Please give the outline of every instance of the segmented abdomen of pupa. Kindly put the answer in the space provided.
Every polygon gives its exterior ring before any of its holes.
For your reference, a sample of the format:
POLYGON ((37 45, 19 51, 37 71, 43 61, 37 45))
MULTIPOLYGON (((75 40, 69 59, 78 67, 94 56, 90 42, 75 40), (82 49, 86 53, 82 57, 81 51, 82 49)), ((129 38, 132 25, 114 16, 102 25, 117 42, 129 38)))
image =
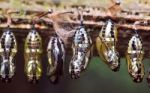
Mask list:
POLYGON ((33 49, 38 49, 42 50, 42 41, 40 36, 37 31, 33 30, 30 32, 29 33, 26 40, 26 48, 33 49))
POLYGON ((108 20, 104 26, 103 26, 101 31, 99 35, 104 41, 105 42, 109 44, 109 46, 112 45, 110 46, 115 46, 115 44, 117 40, 117 31, 114 24, 111 20, 108 20))
POLYGON ((51 38, 48 45, 47 50, 47 52, 53 53, 53 54, 57 59, 55 59, 57 62, 58 60, 59 59, 57 57, 61 56, 61 57, 64 62, 65 58, 65 47, 63 41, 58 37, 51 37, 51 38))
POLYGON ((65 61, 65 49, 63 41, 58 37, 51 37, 51 38, 48 45, 47 50, 48 60, 49 62, 48 67, 48 71, 47 73, 51 82, 53 83, 57 83, 59 78, 63 73, 63 65, 65 61))
POLYGON ((92 43, 91 39, 89 35, 85 30, 85 28, 81 26, 81 27, 78 28, 75 33, 74 40, 74 46, 76 47, 85 48, 89 48, 90 47, 92 43))
POLYGON ((134 35, 134 37, 133 35, 129 42, 128 47, 128 53, 133 53, 138 52, 138 53, 142 52, 143 53, 142 41, 138 35, 134 35))
POLYGON ((73 44, 74 56, 78 56, 76 58, 82 61, 80 62, 83 64, 85 64, 85 62, 81 62, 85 60, 85 57, 89 59, 89 57, 91 56, 87 55, 87 51, 88 53, 90 51, 91 53, 92 41, 90 35, 86 32, 84 26, 83 28, 82 26, 78 28, 75 34, 73 44))
POLYGON ((7 31, 3 33, 0 40, 0 47, 3 51, 4 52, 0 55, 2 56, 3 56, 3 57, 8 59, 11 55, 13 55, 12 53, 14 52, 14 54, 17 52, 17 47, 16 40, 14 35, 11 31, 7 31), (15 49, 16 51, 12 51, 12 49, 15 49))

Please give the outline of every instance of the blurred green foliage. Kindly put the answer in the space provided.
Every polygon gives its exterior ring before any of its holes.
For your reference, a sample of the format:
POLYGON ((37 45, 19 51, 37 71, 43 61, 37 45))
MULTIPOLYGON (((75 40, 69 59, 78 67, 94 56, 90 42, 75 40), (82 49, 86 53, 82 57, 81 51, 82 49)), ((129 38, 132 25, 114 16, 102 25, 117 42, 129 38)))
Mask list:
POLYGON ((147 74, 148 67, 150 67, 150 61, 149 59, 145 59, 144 62, 146 75, 145 76, 142 83, 134 83, 128 73, 127 68, 126 60, 124 59, 125 58, 121 59, 121 66, 119 72, 114 72, 109 69, 108 66, 97 57, 96 57, 92 59, 89 67, 86 72, 82 74, 80 79, 78 80, 71 81, 68 86, 68 93, 148 93, 150 92, 150 88, 149 88, 145 78, 146 78, 147 74))

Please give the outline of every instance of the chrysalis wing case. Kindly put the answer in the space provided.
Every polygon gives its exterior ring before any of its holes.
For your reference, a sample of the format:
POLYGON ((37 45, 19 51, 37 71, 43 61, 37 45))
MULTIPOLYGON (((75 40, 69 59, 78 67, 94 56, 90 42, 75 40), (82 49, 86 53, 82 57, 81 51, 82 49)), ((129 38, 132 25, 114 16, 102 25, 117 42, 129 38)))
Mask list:
POLYGON ((85 70, 89 62, 89 61, 91 54, 92 47, 92 43, 91 39, 89 35, 85 30, 83 26, 79 26, 79 28, 77 28, 74 38, 73 44, 72 46, 73 52, 73 56, 70 63, 69 69, 69 73, 70 73, 72 78, 75 79, 79 78, 80 77, 80 73, 84 70, 85 70))
POLYGON ((97 50, 99 55, 110 68, 114 71, 118 71, 120 66, 120 60, 118 52, 116 50, 117 34, 117 30, 114 24, 111 20, 108 20, 104 26, 102 28, 101 32, 99 32, 99 36, 96 39, 96 44, 97 50))
POLYGON ((48 71, 47 73, 51 82, 53 83, 57 83, 59 79, 59 78, 63 73, 63 65, 65 61, 65 49, 63 41, 57 36, 53 37, 51 37, 47 48, 48 62, 49 62, 48 67, 48 71))
POLYGON ((2 79, 3 80, 6 82, 10 81, 14 75, 15 73, 15 65, 13 61, 14 59, 15 54, 16 56, 17 50, 17 46, 16 39, 13 33, 8 29, 8 30, 3 33, 0 39, 0 55, 1 59, 0 66, 0 76, 2 79))
POLYGON ((25 51, 24 49, 25 53, 25 71, 29 82, 34 83, 36 83, 40 78, 42 73, 41 62, 42 45, 42 40, 38 32, 34 29, 32 29, 27 36, 26 40, 25 41, 25 51))
POLYGON ((132 77, 134 82, 141 82, 143 80, 144 74, 144 66, 142 62, 144 53, 142 45, 142 42, 139 36, 140 35, 135 34, 129 41, 127 51, 126 56, 128 67, 128 71, 131 76, 132 77))

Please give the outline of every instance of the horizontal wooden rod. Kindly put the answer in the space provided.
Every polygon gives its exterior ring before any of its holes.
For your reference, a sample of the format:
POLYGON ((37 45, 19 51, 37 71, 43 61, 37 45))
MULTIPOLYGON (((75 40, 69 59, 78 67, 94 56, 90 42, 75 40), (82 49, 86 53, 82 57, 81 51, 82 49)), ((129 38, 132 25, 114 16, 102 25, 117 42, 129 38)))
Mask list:
MULTIPOLYGON (((13 21, 12 23, 15 23, 10 26, 11 28, 26 29, 30 29, 31 27, 31 22, 27 23, 28 22, 24 23, 17 22, 15 21, 16 22, 13 21)), ((98 28, 103 26, 104 24, 104 22, 98 22, 88 21, 84 21, 84 25, 87 27, 98 28)), ((116 24, 116 27, 120 29, 127 29, 134 30, 134 24, 121 23, 117 23, 119 24, 116 24)), ((136 26, 137 30, 148 31, 150 31, 150 26, 146 26, 138 25, 136 26)), ((52 27, 52 24, 46 25, 45 23, 44 25, 42 24, 43 25, 37 24, 36 27, 38 27, 40 29, 49 29, 47 28, 52 27)), ((79 25, 80 23, 80 21, 71 21, 73 22, 68 22, 68 23, 64 22, 64 24, 67 23, 66 24, 79 25)), ((0 28, 4 28, 8 26, 7 25, 6 23, 2 23, 4 24, 0 24, 0 28)))

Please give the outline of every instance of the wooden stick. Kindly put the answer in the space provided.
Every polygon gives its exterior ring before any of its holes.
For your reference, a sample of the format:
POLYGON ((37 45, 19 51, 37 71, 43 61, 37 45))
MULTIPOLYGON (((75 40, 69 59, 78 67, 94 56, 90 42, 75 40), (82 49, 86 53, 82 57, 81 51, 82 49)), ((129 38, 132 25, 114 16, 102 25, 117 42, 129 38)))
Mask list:
MULTIPOLYGON (((13 20, 12 23, 11 28, 26 29, 30 29, 31 27, 31 21, 30 21, 26 19, 23 23, 19 22, 19 20, 14 22, 13 20)), ((84 21, 84 24, 86 27, 99 28, 103 25, 104 25, 104 22, 98 22, 88 21, 84 21)), ((133 24, 123 23, 118 23, 116 24, 117 28, 122 29, 129 29, 134 30, 133 24)), ((137 28, 137 30, 148 31, 150 31, 150 26, 146 26, 138 25, 137 28)), ((48 29, 49 28, 47 24, 46 26, 46 21, 45 24, 43 23, 45 25, 38 25, 36 26, 40 29, 48 29)), ((80 23, 80 21, 73 21, 71 22, 66 23, 68 24, 79 25, 80 23)), ((0 28, 4 28, 8 26, 6 25, 8 24, 4 23, 0 25, 0 28)), ((51 23, 50 25, 52 25, 51 23)), ((23 22, 23 19, 22 20, 23 22)))

